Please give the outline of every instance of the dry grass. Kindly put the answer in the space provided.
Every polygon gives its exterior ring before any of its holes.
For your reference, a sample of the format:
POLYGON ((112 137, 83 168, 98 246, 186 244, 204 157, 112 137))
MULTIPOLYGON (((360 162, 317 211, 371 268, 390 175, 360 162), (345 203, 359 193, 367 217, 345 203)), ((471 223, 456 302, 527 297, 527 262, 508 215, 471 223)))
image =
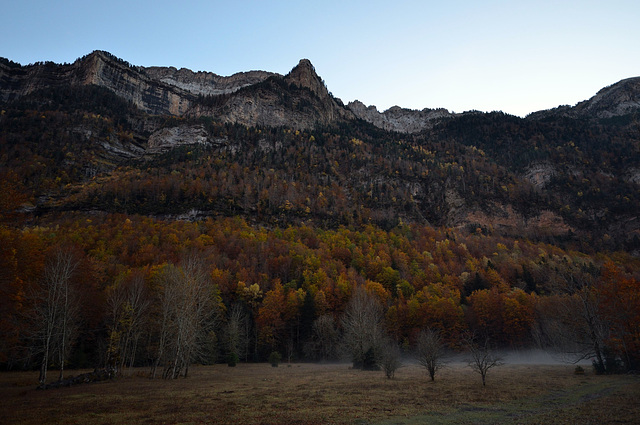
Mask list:
POLYGON ((445 423, 637 423, 640 413, 640 378, 636 376, 616 376, 574 375, 572 366, 535 366, 513 365, 493 369, 488 373, 486 389, 481 386, 480 377, 464 366, 451 366, 440 373, 432 384, 419 366, 410 366, 400 369, 393 380, 387 380, 382 372, 366 372, 350 370, 348 365, 327 365, 297 364, 275 368, 265 364, 242 364, 233 369, 223 365, 193 368, 190 378, 173 381, 151 380, 139 375, 119 380, 44 391, 35 390, 36 373, 0 373, 0 423, 23 424, 132 424, 191 424, 214 423, 235 424, 357 424, 380 423, 398 424, 445 423))

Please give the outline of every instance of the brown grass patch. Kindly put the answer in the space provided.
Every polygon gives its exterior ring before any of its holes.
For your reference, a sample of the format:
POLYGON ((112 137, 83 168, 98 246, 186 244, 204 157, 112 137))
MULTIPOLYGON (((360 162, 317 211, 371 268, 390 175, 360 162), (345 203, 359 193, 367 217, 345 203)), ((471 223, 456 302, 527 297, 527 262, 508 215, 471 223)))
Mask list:
POLYGON ((365 372, 349 369, 348 365, 297 364, 275 368, 267 364, 240 364, 233 369, 223 365, 192 368, 190 378, 171 381, 147 379, 141 373, 114 381, 41 391, 35 389, 37 373, 9 372, 0 374, 0 399, 4 405, 0 412, 0 423, 25 424, 61 423, 96 424, 191 424, 214 423, 241 425, 250 424, 359 424, 389 421, 396 424, 423 423, 589 423, 628 423, 640 416, 640 378, 633 376, 615 376, 575 375, 572 366, 537 366, 513 365, 492 369, 487 376, 487 387, 483 389, 479 376, 463 365, 450 366, 437 375, 435 383, 430 382, 424 370, 416 366, 400 368, 393 380, 387 380, 382 372, 365 372))

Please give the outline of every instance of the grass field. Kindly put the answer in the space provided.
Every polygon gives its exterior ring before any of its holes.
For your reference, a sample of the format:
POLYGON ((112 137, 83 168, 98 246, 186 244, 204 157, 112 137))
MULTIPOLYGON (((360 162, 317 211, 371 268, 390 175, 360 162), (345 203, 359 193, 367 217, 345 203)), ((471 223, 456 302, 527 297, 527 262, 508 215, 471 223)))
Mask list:
POLYGON ((386 379, 383 373, 351 370, 348 365, 284 364, 277 368, 264 364, 241 364, 234 368, 224 365, 193 367, 190 378, 171 381, 147 379, 145 370, 135 371, 132 376, 113 381, 79 385, 62 389, 36 390, 37 372, 0 372, 0 424, 198 424, 215 423, 241 425, 250 424, 481 424, 507 423, 530 424, 571 424, 640 423, 640 377, 627 375, 615 376, 595 376, 589 369, 585 375, 574 375, 572 366, 522 365, 506 365, 489 371, 486 388, 482 387, 480 377, 464 365, 451 365, 437 374, 435 382, 429 382, 425 370, 413 365, 400 369, 393 380, 386 379))

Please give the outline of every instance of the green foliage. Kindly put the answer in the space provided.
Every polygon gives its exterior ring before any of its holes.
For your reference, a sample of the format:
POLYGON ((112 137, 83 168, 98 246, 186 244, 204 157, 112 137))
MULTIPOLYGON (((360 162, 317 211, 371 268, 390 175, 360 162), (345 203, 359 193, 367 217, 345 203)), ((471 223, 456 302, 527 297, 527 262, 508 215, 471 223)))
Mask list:
POLYGON ((271 365, 273 367, 278 367, 278 366, 282 359, 282 356, 279 352, 275 351, 269 355, 268 361, 271 365))
POLYGON ((235 367, 239 361, 239 357, 238 354, 234 353, 229 353, 227 357, 227 363, 229 367, 235 367))
MULTIPOLYGON (((380 363, 377 355, 376 354, 375 349, 372 347, 365 352, 361 363, 354 365, 357 368, 367 371, 375 371, 380 370, 380 363)), ((392 368, 389 367, 390 373, 392 368)))

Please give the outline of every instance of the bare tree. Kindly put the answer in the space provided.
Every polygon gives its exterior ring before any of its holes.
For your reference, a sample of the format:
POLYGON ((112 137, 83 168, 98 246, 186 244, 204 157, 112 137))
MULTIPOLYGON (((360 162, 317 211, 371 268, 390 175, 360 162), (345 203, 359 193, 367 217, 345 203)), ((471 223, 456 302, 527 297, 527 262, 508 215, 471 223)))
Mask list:
POLYGON ((162 277, 163 287, 161 298, 161 306, 158 322, 158 342, 156 358, 152 372, 152 376, 156 376, 156 371, 160 363, 164 365, 163 377, 174 379, 181 375, 187 378, 190 365, 194 359, 202 358, 211 339, 214 335, 218 320, 218 294, 210 279, 206 266, 201 257, 195 254, 191 254, 184 257, 180 267, 168 266, 162 277))
POLYGON ((403 366, 401 358, 402 356, 400 349, 397 343, 393 341, 389 340, 382 346, 379 358, 379 364, 380 368, 384 371, 387 378, 389 379, 393 379, 397 370, 403 366))
POLYGON ((470 353, 470 359, 468 360, 468 364, 473 370, 481 375, 483 386, 486 386, 486 376, 489 370, 495 367, 503 365, 502 358, 496 355, 490 346, 488 338, 484 338, 482 343, 478 343, 473 336, 467 336, 465 340, 465 344, 470 353))
POLYGON ((157 333, 156 337, 155 358, 152 366, 151 377, 155 378, 159 368, 166 360, 167 354, 169 352, 172 336, 175 332, 173 320, 174 311, 178 296, 178 282, 180 278, 180 271, 173 265, 167 265, 159 276, 161 287, 157 302, 155 304, 159 307, 155 313, 154 322, 157 333))
POLYGON ((434 381, 436 372, 446 365, 444 361, 445 349, 440 333, 435 330, 428 328, 420 332, 417 343, 417 353, 419 363, 426 369, 429 374, 431 381, 434 381))
POLYGON ((80 312, 80 300, 79 293, 74 286, 74 282, 80 263, 80 256, 72 248, 59 246, 53 249, 45 264, 42 282, 32 295, 34 302, 33 318, 35 329, 35 337, 37 344, 37 351, 41 356, 39 381, 42 386, 46 383, 47 373, 49 364, 54 360, 60 367, 59 379, 62 380, 64 376, 64 366, 76 337, 79 326, 80 312))
POLYGON ((142 272, 136 270, 131 275, 118 279, 108 293, 107 302, 110 317, 109 330, 109 340, 107 356, 107 364, 122 372, 125 366, 131 367, 134 365, 138 344, 148 320, 148 315, 151 303, 142 272))
POLYGON ((373 294, 368 293, 364 287, 360 286, 356 288, 355 292, 350 300, 342 318, 342 324, 344 332, 344 343, 351 356, 355 368, 373 369, 377 367, 383 341, 385 336, 384 327, 384 315, 382 307, 373 294))

